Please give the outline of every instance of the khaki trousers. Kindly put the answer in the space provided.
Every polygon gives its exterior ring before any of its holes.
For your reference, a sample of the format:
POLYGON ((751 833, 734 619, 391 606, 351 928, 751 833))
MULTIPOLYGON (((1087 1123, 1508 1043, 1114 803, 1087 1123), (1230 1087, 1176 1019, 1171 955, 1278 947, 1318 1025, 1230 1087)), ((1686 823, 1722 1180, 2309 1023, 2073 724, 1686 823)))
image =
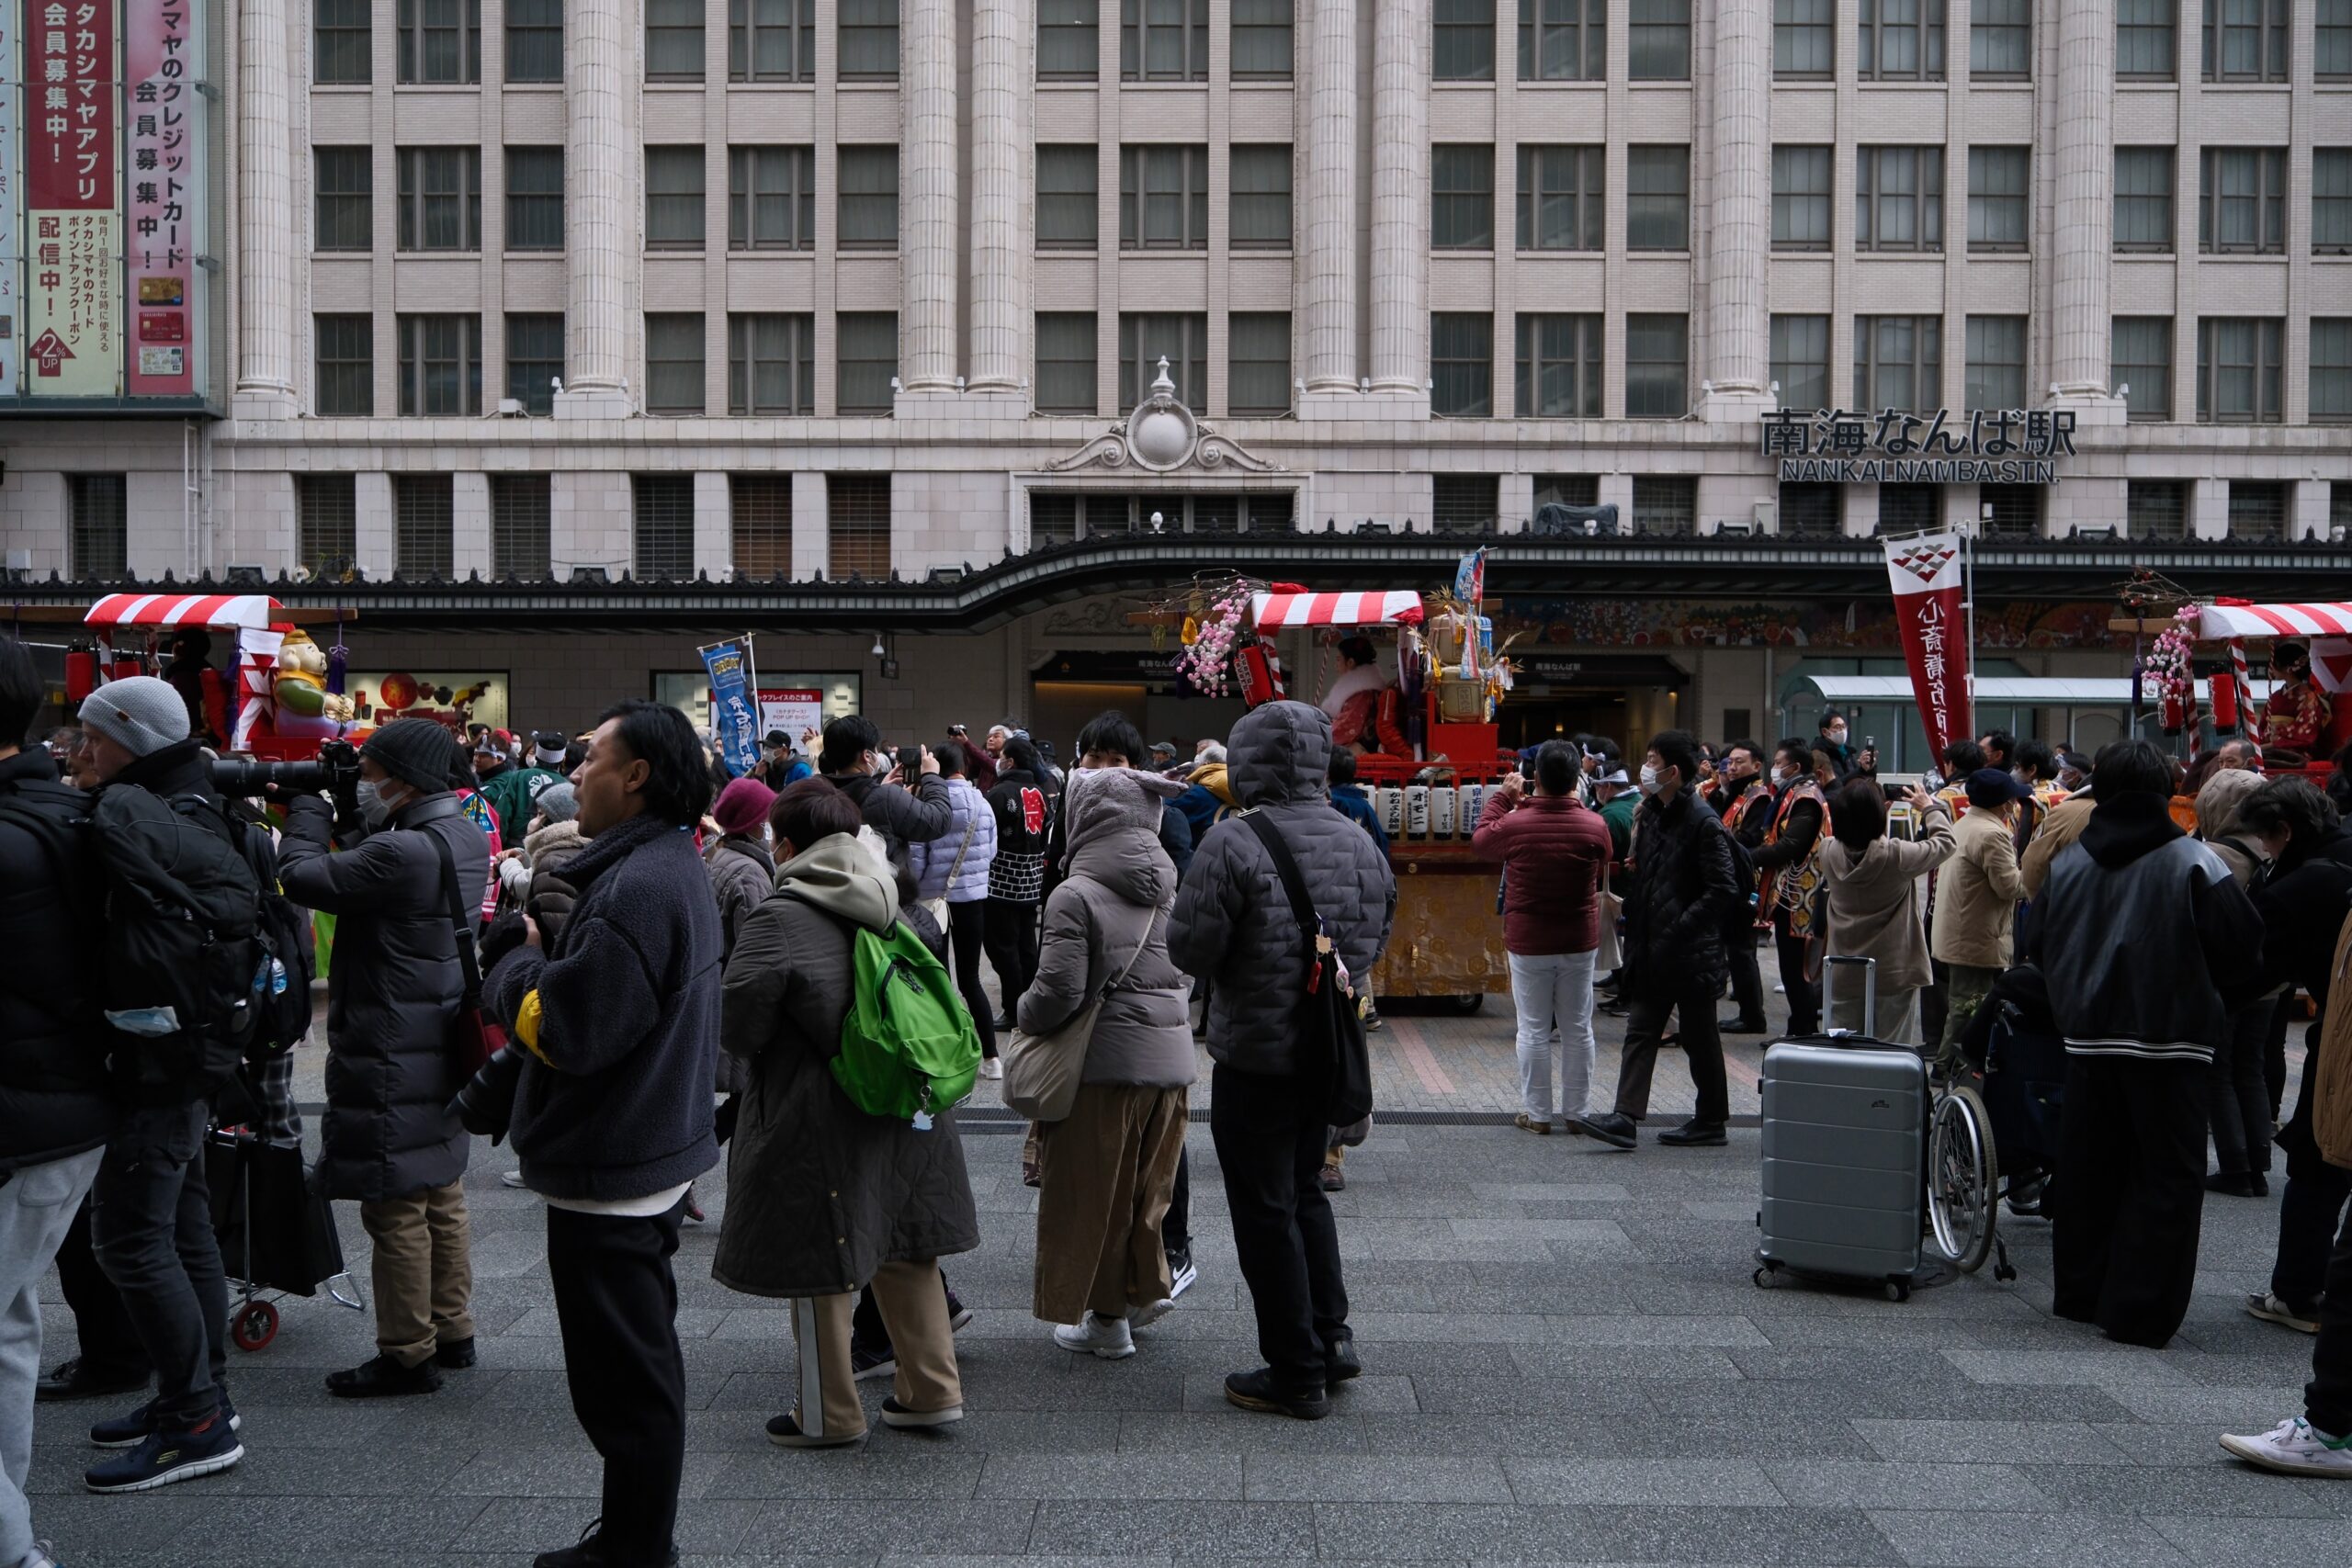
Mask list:
POLYGON ((1087 1309, 1107 1317, 1125 1317, 1131 1307, 1168 1299, 1172 1285, 1160 1230, 1170 1201, 1188 1121, 1185 1089, 1091 1084, 1080 1087, 1069 1117, 1041 1128, 1041 1176, 1033 1296, 1034 1315, 1051 1323, 1075 1323, 1087 1309))
MULTIPOLYGON (((958 1407, 963 1401, 944 1288, 936 1260, 883 1263, 869 1282, 898 1361, 893 1397, 907 1410, 929 1413, 958 1407)), ((854 1379, 851 1357, 852 1324, 857 1292, 791 1300, 790 1308, 799 1377, 794 1417, 800 1429, 812 1438, 848 1438, 863 1434, 867 1423, 854 1379)))
POLYGON ((406 1366, 416 1366, 432 1357, 437 1345, 471 1338, 476 1331, 469 1310, 472 1282, 468 1215, 461 1181, 399 1197, 359 1204, 363 1225, 374 1245, 371 1269, 379 1349, 406 1366))

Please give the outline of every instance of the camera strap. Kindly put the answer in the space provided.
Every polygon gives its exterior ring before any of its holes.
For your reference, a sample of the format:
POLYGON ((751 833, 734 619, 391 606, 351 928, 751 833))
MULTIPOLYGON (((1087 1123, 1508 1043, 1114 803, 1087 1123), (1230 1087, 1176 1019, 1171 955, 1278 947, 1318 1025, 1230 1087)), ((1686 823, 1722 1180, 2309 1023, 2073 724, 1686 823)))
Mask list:
POLYGON ((461 1006, 468 1010, 480 1008, 482 988, 473 932, 465 900, 456 873, 453 852, 445 838, 428 824, 420 830, 432 841, 442 867, 445 894, 456 940, 457 956, 465 980, 461 1006))

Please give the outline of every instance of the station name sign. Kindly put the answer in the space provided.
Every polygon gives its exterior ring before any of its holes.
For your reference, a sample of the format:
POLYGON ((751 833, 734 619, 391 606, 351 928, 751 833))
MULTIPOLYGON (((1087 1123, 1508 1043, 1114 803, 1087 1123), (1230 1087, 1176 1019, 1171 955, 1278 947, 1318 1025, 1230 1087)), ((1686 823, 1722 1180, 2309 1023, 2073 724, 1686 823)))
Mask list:
POLYGON ((1891 409, 1874 412, 1844 410, 1778 411, 1764 417, 1760 431, 1760 453, 1779 460, 1779 482, 1978 483, 2056 485, 2056 457, 2075 456, 2075 410, 1976 410, 1960 413, 1941 409, 1927 414, 1891 409))

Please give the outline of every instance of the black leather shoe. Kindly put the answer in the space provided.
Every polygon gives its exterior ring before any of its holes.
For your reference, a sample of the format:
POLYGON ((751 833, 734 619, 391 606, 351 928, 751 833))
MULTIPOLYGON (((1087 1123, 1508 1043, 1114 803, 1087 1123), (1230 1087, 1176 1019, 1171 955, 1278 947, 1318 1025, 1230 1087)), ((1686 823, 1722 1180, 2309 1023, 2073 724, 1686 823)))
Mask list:
POLYGON ((1331 1411, 1326 1388, 1286 1389, 1277 1382, 1270 1368, 1261 1368, 1252 1372, 1229 1374, 1225 1381, 1226 1396, 1230 1404, 1249 1411, 1286 1415, 1304 1420, 1321 1420, 1331 1411))
POLYGON ((130 1371, 91 1366, 84 1357, 67 1360, 36 1382, 36 1397, 39 1402, 68 1401, 92 1397, 119 1395, 146 1391, 152 1375, 145 1371, 130 1371))
POLYGON ((1758 1034, 1769 1032, 1770 1026, 1767 1021, 1733 1018, 1719 1021, 1718 1027, 1719 1034, 1758 1034))
POLYGON ((437 1392, 443 1380, 431 1359, 408 1368, 389 1355, 379 1354, 356 1368, 329 1374, 325 1381, 330 1394, 345 1398, 364 1398, 410 1395, 437 1392))
POLYGON ((1726 1130, 1722 1123, 1704 1122, 1693 1118, 1679 1126, 1658 1133, 1656 1141, 1661 1145, 1679 1147, 1722 1146, 1727 1144, 1726 1130))
POLYGON ((1620 1112, 1611 1111, 1596 1115, 1570 1118, 1567 1124, 1571 1132, 1593 1137, 1617 1149, 1631 1150, 1638 1145, 1635 1126, 1632 1120, 1620 1112))
POLYGON ((1360 1377, 1364 1371, 1351 1337, 1337 1339, 1327 1347, 1325 1360, 1327 1392, 1335 1392, 1341 1383, 1360 1377))
POLYGON ((577 1545, 535 1555, 532 1568, 676 1568, 680 1559, 674 1545, 660 1559, 630 1558, 619 1554, 619 1549, 605 1545, 598 1520, 577 1545))
POLYGON ((437 1345, 433 1359, 434 1364, 441 1369, 458 1370, 471 1369, 477 1365, 478 1359, 475 1337, 469 1336, 464 1338, 442 1340, 437 1345))

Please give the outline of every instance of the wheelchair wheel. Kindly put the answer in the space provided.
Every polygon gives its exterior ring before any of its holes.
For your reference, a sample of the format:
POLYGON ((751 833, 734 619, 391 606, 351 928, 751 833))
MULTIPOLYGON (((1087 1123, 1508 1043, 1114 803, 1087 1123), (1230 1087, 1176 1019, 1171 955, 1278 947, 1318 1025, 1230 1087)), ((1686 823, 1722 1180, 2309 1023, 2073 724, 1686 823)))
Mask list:
POLYGON ((1928 1199, 1931 1225, 1939 1251, 1962 1272, 1974 1272, 1984 1264, 1993 1247, 1998 1188, 1996 1157, 1984 1105, 1975 1089, 1958 1086, 1939 1100, 1932 1123, 1928 1154, 1928 1199))

